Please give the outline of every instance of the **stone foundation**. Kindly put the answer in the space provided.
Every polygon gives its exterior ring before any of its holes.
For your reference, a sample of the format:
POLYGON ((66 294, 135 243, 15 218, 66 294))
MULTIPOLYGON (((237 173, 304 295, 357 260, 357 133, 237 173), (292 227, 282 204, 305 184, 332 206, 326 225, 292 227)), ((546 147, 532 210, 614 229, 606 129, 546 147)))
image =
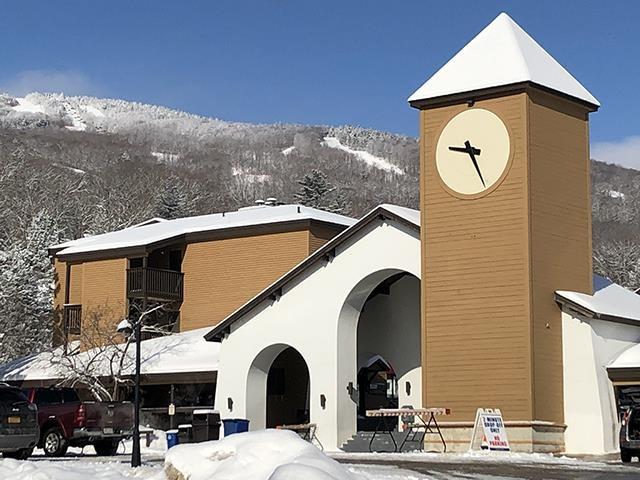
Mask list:
MULTIPOLYGON (((511 450, 515 452, 537 453, 559 453, 564 451, 564 433, 566 425, 540 421, 527 422, 511 421, 506 421, 507 434, 511 450)), ((464 452, 469 450, 473 427, 473 422, 441 422, 439 425, 443 436, 447 444, 447 452, 464 452)), ((425 451, 442 451, 443 447, 437 435, 426 435, 425 440, 425 451)))

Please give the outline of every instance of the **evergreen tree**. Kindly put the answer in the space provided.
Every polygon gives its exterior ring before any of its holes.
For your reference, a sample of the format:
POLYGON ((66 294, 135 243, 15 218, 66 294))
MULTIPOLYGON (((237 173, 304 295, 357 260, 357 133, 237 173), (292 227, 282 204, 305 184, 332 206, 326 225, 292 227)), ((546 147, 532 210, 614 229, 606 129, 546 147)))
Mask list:
POLYGON ((185 183, 178 177, 172 175, 165 180, 157 194, 154 209, 154 214, 165 219, 172 219, 190 216, 195 213, 195 204, 196 198, 192 198, 185 183))
POLYGON ((52 308, 54 277, 54 270, 48 255, 48 247, 61 241, 60 231, 54 219, 43 211, 34 216, 22 239, 11 244, 9 248, 0 252, 0 361, 4 362, 18 357, 50 348, 52 339, 52 308))
POLYGON ((297 202, 303 205, 324 210, 334 213, 344 213, 347 207, 344 195, 335 188, 328 180, 326 174, 314 168, 311 173, 307 174, 299 181, 300 189, 294 196, 297 202))

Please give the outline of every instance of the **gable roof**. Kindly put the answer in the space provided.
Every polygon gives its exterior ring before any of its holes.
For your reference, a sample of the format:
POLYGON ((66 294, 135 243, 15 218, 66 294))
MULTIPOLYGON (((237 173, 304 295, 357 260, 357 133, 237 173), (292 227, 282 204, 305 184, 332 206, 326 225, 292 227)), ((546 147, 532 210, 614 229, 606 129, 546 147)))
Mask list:
POLYGON ((421 101, 455 94, 478 91, 485 89, 529 82, 563 94, 585 103, 595 110, 600 106, 598 100, 514 21, 506 13, 502 13, 483 30, 411 95, 408 100, 412 105, 421 101))
POLYGON ((598 275, 593 275, 594 294, 590 295, 577 292, 560 290, 555 292, 556 302, 571 308, 590 318, 612 321, 640 326, 640 295, 617 284, 608 279, 598 275))
POLYGON ((50 251, 60 257, 118 250, 127 248, 144 247, 176 238, 185 235, 204 232, 219 231, 245 227, 305 221, 315 221, 348 227, 357 221, 353 218, 300 205, 281 205, 275 206, 252 207, 236 211, 168 220, 151 219, 152 223, 147 222, 116 231, 90 237, 86 237, 50 247, 50 251))
POLYGON ((387 204, 382 204, 371 211, 355 223, 328 242, 287 273, 229 316, 205 335, 205 340, 218 342, 230 332, 230 326, 266 299, 280 297, 283 287, 304 272, 318 261, 327 258, 333 258, 337 247, 353 236, 363 228, 376 219, 392 219, 419 231, 420 227, 420 211, 409 208, 387 204))

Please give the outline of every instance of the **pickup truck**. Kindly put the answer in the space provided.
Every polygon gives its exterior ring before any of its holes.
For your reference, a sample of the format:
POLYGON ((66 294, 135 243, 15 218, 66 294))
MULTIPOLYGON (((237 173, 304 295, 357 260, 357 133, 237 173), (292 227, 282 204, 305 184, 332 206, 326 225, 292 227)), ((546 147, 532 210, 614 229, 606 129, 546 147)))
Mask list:
POLYGON ((24 391, 29 401, 37 406, 40 435, 38 446, 43 449, 46 456, 64 456, 69 446, 83 447, 91 444, 99 456, 115 455, 120 440, 131 437, 133 428, 133 406, 131 402, 82 402, 74 388, 31 388, 24 391))

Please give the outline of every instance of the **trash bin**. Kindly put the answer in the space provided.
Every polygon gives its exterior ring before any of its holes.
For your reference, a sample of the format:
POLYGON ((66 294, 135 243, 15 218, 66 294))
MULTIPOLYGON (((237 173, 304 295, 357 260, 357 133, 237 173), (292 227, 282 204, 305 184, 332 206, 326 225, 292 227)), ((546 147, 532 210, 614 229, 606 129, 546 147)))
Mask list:
POLYGON ((200 442, 220 439, 219 438, 220 426, 220 416, 218 411, 209 409, 198 409, 193 411, 192 418, 192 442, 200 442))
POLYGON ((178 440, 179 444, 184 444, 193 442, 192 431, 192 424, 179 424, 178 427, 178 440))
POLYGON ((167 444, 167 449, 171 448, 179 443, 178 436, 178 430, 169 430, 166 432, 167 444))
POLYGON ((247 432, 249 425, 249 420, 245 419, 224 419, 222 421, 224 425, 224 435, 226 436, 237 433, 247 432))

